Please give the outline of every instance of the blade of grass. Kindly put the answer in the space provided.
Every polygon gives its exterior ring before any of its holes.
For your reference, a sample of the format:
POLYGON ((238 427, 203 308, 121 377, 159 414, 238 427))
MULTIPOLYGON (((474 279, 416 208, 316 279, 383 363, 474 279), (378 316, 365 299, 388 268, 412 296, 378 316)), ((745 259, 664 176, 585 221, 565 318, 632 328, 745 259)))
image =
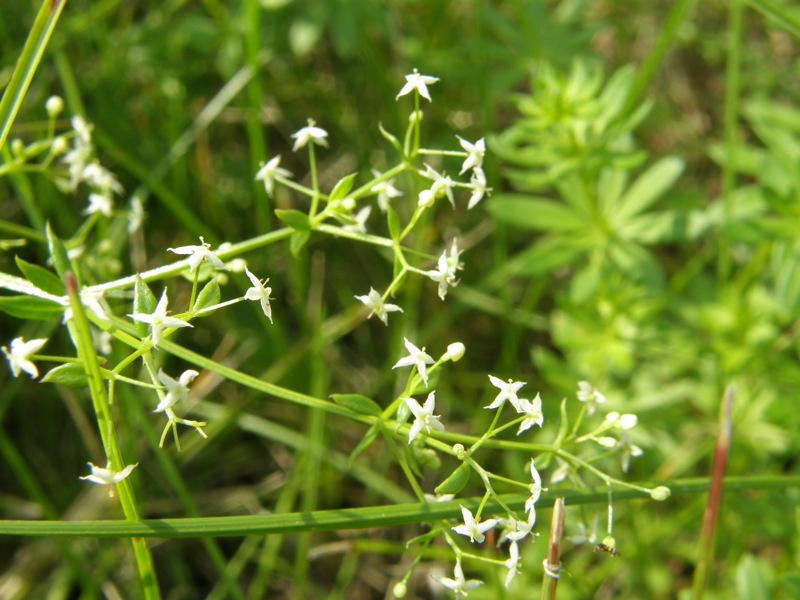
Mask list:
POLYGON ((751 7, 772 19, 779 25, 785 28, 797 38, 800 38, 800 20, 794 17, 788 12, 781 7, 768 0, 746 0, 751 7))
MULTIPOLYGON (((438 503, 409 503, 386 506, 373 506, 354 509, 339 509, 301 513, 130 521, 116 520, 86 521, 26 521, 12 520, 0 521, 0 535, 105 538, 143 537, 164 538, 233 537, 281 533, 296 533, 304 531, 332 531, 394 526, 460 518, 462 505, 471 510, 477 510, 483 496, 438 503)), ((730 491, 800 488, 800 476, 725 477, 723 489, 730 491)), ((597 488, 559 490, 559 496, 571 505, 607 504, 608 488, 597 488)), ((670 481, 669 486, 673 496, 688 494, 695 495, 709 491, 709 477, 670 481)), ((529 494, 506 494, 498 496, 499 500, 513 510, 523 510, 529 494)), ((621 488, 613 490, 615 500, 650 498, 649 494, 639 490, 621 488)), ((482 510, 487 514, 503 510, 499 502, 489 499, 482 510)), ((544 493, 537 504, 537 508, 552 507, 556 497, 544 493)))
POLYGON ((708 498, 700 540, 699 558, 694 573, 692 593, 693 600, 699 600, 703 597, 709 566, 712 558, 714 537, 724 485, 726 467, 732 431, 732 410, 735 396, 733 388, 729 386, 726 390, 720 408, 720 425, 713 459, 711 477, 708 493, 708 498))
POLYGON ((66 4, 66 0, 44 0, 32 27, 9 83, 0 102, 0 149, 2 149, 38 66, 63 9, 66 4))

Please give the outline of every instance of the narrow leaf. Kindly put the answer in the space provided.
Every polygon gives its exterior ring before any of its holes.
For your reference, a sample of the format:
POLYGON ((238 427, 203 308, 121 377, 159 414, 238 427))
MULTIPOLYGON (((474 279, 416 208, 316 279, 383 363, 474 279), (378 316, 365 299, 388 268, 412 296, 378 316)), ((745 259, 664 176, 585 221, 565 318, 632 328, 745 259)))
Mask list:
POLYGON ((62 296, 65 294, 63 281, 59 277, 47 269, 26 261, 16 255, 15 259, 18 267, 27 280, 42 290, 57 296, 62 296))
MULTIPOLYGON (((193 312, 198 312, 203 309, 220 303, 221 295, 219 285, 216 279, 211 279, 204 287, 198 295, 195 304, 193 308, 193 312)), ((201 316, 210 316, 214 311, 210 311, 202 314, 201 316)))
POLYGON ((291 209, 289 210, 276 209, 275 212, 276 216, 285 223, 297 231, 308 231, 310 228, 309 218, 306 214, 296 210, 291 209))
POLYGON ((334 187, 329 196, 329 201, 340 200, 346 197, 352 188, 355 180, 356 174, 354 173, 343 177, 334 187))
POLYGON ((357 414, 372 416, 379 416, 382 412, 381 407, 373 400, 365 396, 358 394, 332 394, 330 397, 338 404, 347 408, 357 414))
POLYGON ((7 297, 0 297, 0 311, 19 319, 44 321, 59 318, 61 317, 65 308, 63 305, 44 299, 27 296, 9 296, 7 297))
POLYGON ((88 386, 88 381, 85 370, 82 364, 72 363, 68 363, 58 366, 51 370, 42 378, 41 382, 54 383, 76 388, 88 386))

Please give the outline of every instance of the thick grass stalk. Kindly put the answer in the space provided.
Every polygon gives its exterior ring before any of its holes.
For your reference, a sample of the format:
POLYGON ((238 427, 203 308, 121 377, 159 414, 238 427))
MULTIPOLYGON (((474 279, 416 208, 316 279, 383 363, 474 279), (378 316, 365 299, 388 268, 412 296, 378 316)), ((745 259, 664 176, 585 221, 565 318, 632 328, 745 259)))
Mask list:
POLYGON ((44 0, 35 20, 13 73, 9 84, 0 102, 0 150, 5 142, 45 50, 63 9, 66 4, 66 0, 44 0))
POLYGON ((544 600, 555 600, 556 596, 561 567, 560 560, 560 553, 563 534, 565 515, 565 505, 564 498, 555 498, 552 515, 547 557, 544 564, 544 574, 541 599, 544 600))
MULTIPOLYGON (((69 332, 77 349, 78 357, 84 366, 100 433, 108 463, 111 469, 118 472, 125 467, 117 441, 113 419, 110 412, 108 399, 96 352, 93 348, 89 324, 80 301, 77 279, 72 272, 67 272, 65 278, 66 289, 72 311, 72 319, 68 321, 69 332)), ((156 600, 161 597, 154 569, 152 557, 145 540, 140 537, 132 537, 131 540, 145 599, 156 600)), ((128 479, 124 479, 115 485, 126 520, 134 522, 140 520, 132 485, 128 479)))
POLYGON ((713 547, 714 537, 721 501, 725 471, 729 450, 732 427, 732 410, 735 396, 733 388, 729 386, 726 391, 722 401, 720 413, 720 425, 713 459, 708 498, 700 541, 698 561, 694 573, 692 599, 699 600, 703 597, 709 566, 713 556, 713 547))

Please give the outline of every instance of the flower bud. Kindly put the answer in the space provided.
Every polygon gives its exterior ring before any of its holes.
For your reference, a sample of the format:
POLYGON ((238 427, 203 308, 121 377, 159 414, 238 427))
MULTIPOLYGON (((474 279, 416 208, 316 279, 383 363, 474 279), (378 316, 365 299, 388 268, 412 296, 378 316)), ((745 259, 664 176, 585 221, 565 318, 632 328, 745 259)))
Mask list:
POLYGON ((458 443, 453 446, 453 450, 456 457, 460 460, 464 460, 466 453, 465 448, 462 444, 458 443))
POLYGON ((658 486, 650 491, 650 495, 653 500, 659 501, 663 501, 670 497, 671 491, 668 487, 664 486, 658 486))
POLYGON ((48 98, 45 104, 45 108, 50 118, 55 118, 63 111, 64 107, 64 102, 62 98, 54 95, 48 98))
POLYGON ((459 342, 449 344, 447 348, 446 356, 450 361, 456 362, 462 358, 465 352, 465 348, 464 343, 459 342))
POLYGON ((401 581, 394 586, 393 591, 393 595, 397 598, 401 599, 405 597, 407 592, 407 587, 405 583, 401 581))
POLYGON ((427 208, 431 207, 435 201, 435 194, 431 189, 421 191, 419 194, 419 199, 418 204, 420 207, 427 208))
POLYGON ((25 149, 25 144, 21 139, 17 138, 12 141, 11 146, 12 153, 16 156, 21 156, 25 149))

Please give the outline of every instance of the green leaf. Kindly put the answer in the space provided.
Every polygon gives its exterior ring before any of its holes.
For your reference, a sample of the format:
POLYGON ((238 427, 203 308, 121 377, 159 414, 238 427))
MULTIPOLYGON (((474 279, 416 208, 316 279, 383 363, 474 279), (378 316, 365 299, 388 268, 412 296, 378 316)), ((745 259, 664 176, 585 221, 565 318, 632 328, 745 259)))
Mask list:
POLYGON ((588 224, 576 211, 560 203, 551 200, 518 194, 499 194, 491 199, 487 205, 489 213, 498 221, 514 227, 543 231, 566 231, 586 229, 588 224))
POLYGON ((381 407, 373 400, 365 396, 358 394, 332 394, 330 397, 338 404, 347 408, 359 415, 376 416, 380 416, 382 412, 381 407))
POLYGON ((16 117, 31 82, 65 5, 67 0, 49 0, 42 2, 36 18, 30 30, 21 54, 0 102, 0 149, 4 146, 7 136, 16 117))
POLYGON ((64 283, 58 276, 46 269, 37 265, 28 262, 16 255, 15 259, 18 267, 27 280, 42 290, 54 295, 61 296, 65 295, 64 283))
POLYGON ((84 387, 88 386, 88 381, 85 369, 82 364, 74 363, 66 363, 52 369, 42 378, 42 382, 59 384, 75 388, 84 387))
MULTIPOLYGON (((155 310, 157 303, 156 298, 145 281, 137 276, 135 284, 134 294, 133 313, 146 314, 152 314, 155 310)), ((150 333, 150 328, 148 324, 137 321, 135 323, 137 333, 140 338, 144 338, 150 333)))
POLYGON ((736 571, 736 586, 739 598, 746 598, 749 600, 768 600, 774 597, 765 577, 764 568, 752 554, 747 554, 742 557, 737 566, 736 571))
POLYGON ((400 156, 404 156, 403 147, 399 140, 393 135, 383 128, 382 124, 379 122, 379 130, 382 136, 393 146, 400 156))
POLYGON ((387 223, 390 236, 392 240, 397 241, 398 238, 401 232, 400 229, 399 219, 396 213, 391 206, 388 206, 386 216, 387 214, 387 223))
POLYGON ((306 230, 307 231, 296 231, 292 233, 290 240, 290 249, 292 256, 297 257, 310 238, 310 231, 306 230))
POLYGON ((469 480, 471 469, 470 465, 465 462, 458 467, 440 484, 434 490, 437 495, 452 494, 457 494, 463 490, 469 480))
POLYGON ((371 427, 356 447, 350 454, 348 460, 348 465, 351 466, 357 457, 367 449, 375 440, 379 432, 379 424, 377 423, 371 427))
POLYGON ((285 223, 297 231, 306 231, 310 230, 310 224, 308 215, 299 211, 291 209, 289 210, 276 209, 275 212, 276 216, 285 223))
POLYGON ((20 295, 16 296, 0 297, 0 310, 11 316, 19 319, 44 321, 59 318, 61 317, 65 309, 63 305, 41 298, 20 295))
MULTIPOLYGON (((193 312, 196 313, 206 308, 220 303, 221 295, 219 285, 216 279, 211 279, 204 287, 198 295, 193 308, 193 312)), ((207 316, 212 314, 216 311, 210 311, 202 314, 201 316, 207 316)))
POLYGON ((610 215, 613 222, 616 226, 620 226, 630 218, 644 211, 656 201, 665 191, 671 187, 682 173, 684 168, 684 161, 677 157, 665 157, 653 165, 636 179, 621 199, 618 208, 610 215))
POLYGON ((588 250, 592 246, 592 242, 587 238, 572 238, 548 237, 541 240, 531 247, 513 258, 512 271, 519 275, 534 275, 546 273, 571 263, 588 250))
POLYGON ((329 196, 329 201, 332 201, 344 199, 350 191, 352 189, 356 175, 355 173, 343 177, 334 187, 329 196))
POLYGON ((60 239, 56 236, 48 222, 46 226, 46 234, 48 242, 49 251, 59 278, 63 280, 67 272, 74 270, 67 253, 66 249, 60 239))

